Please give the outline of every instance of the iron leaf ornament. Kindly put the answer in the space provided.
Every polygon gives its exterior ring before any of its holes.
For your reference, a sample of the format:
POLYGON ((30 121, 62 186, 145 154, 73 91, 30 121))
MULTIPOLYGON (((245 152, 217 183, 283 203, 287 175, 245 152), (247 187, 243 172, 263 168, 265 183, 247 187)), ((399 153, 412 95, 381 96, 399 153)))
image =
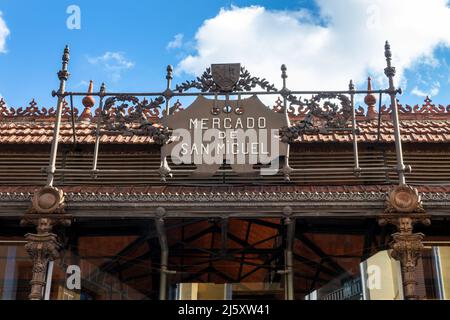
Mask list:
POLYGON ((196 89, 202 92, 230 92, 251 91, 258 87, 268 92, 277 92, 276 87, 264 78, 254 77, 250 73, 245 67, 240 67, 240 71, 239 78, 235 81, 234 85, 221 86, 215 79, 211 67, 209 67, 203 72, 202 76, 198 77, 194 80, 189 80, 184 82, 180 85, 176 85, 175 91, 180 93, 185 92, 191 89, 196 89))
POLYGON ((108 133, 113 134, 148 136, 152 138, 157 144, 165 144, 170 138, 170 134, 169 129, 151 122, 148 118, 158 116, 160 106, 165 103, 164 97, 158 97, 149 101, 145 99, 141 101, 137 97, 129 95, 122 95, 108 98, 105 102, 104 110, 102 112, 102 119, 108 133))

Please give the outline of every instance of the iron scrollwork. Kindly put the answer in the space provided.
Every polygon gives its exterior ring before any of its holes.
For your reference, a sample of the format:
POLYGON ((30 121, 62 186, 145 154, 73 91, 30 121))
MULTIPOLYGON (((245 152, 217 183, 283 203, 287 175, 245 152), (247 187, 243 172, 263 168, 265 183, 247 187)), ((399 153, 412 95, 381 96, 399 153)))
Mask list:
POLYGON ((280 129, 280 133, 281 141, 285 143, 291 144, 295 142, 302 134, 309 133, 313 133, 315 130, 313 126, 313 117, 309 114, 307 115, 306 115, 304 120, 300 121, 293 125, 288 127, 284 127, 280 129))
POLYGON ((102 112, 102 119, 106 126, 106 130, 111 134, 135 135, 142 136, 149 136, 158 144, 164 144, 169 140, 170 136, 169 129, 156 124, 148 119, 152 117, 158 117, 160 106, 165 103, 165 99, 161 97, 149 101, 145 99, 141 101, 137 97, 128 95, 116 96, 106 99, 104 108, 102 112))
POLYGON ((327 128, 335 129, 336 128, 346 128, 347 123, 352 118, 353 108, 350 99, 346 95, 340 94, 322 93, 313 97, 309 106, 312 115, 321 119, 325 120, 325 124, 327 128), (328 101, 331 99, 336 99, 340 101, 340 107, 338 103, 328 101), (328 100, 323 103, 323 107, 320 106, 320 102, 323 98, 328 100))
POLYGON ((274 92, 278 91, 274 85, 270 83, 265 78, 253 77, 251 75, 243 66, 241 69, 241 73, 239 81, 237 83, 234 88, 234 91, 250 91, 258 86, 262 89, 267 91, 268 92, 274 92))
POLYGON ((352 118, 353 110, 352 104, 349 98, 345 94, 329 93, 320 93, 309 99, 302 99, 294 95, 290 94, 285 98, 289 103, 289 109, 300 108, 305 115, 305 119, 289 127, 281 128, 281 138, 283 142, 292 143, 302 134, 323 133, 327 133, 334 130, 347 129, 348 122, 352 118), (318 125, 315 125, 315 119, 318 119, 318 125), (331 100, 339 100, 335 102, 331 100))
POLYGON ((191 89, 197 89, 203 92, 237 92, 250 91, 255 88, 258 87, 268 92, 277 92, 276 87, 264 78, 256 77, 252 76, 248 70, 244 67, 240 67, 239 77, 234 85, 224 90, 223 86, 216 82, 211 68, 209 67, 203 72, 202 76, 198 77, 194 80, 189 80, 179 85, 177 85, 175 91, 181 93, 187 91, 191 89))

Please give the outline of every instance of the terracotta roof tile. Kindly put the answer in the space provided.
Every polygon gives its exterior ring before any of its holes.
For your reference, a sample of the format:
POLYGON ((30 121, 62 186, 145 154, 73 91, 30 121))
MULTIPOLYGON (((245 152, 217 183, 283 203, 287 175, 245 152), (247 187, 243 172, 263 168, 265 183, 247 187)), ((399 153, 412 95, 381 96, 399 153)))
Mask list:
MULTIPOLYGON (((38 108, 33 100, 29 107, 16 109, 7 107, 4 101, 0 99, 0 143, 21 144, 50 144, 53 138, 53 123, 55 116, 55 108, 38 108)), ((428 142, 435 143, 450 142, 450 106, 435 105, 428 97, 423 105, 409 106, 399 105, 402 138, 404 142, 428 142)), ((357 120, 361 133, 358 137, 358 142, 378 142, 378 116, 372 119, 366 116, 363 108, 358 108, 357 113, 357 120)), ((76 133, 78 142, 84 144, 91 144, 95 143, 96 119, 91 117, 82 121, 76 121, 76 133)), ((314 134, 301 136, 298 141, 312 143, 318 142, 329 143, 334 142, 351 143, 353 138, 348 132, 326 134, 314 134)), ((380 129, 380 142, 393 143, 393 127, 390 119, 392 110, 390 106, 383 106, 382 111, 380 129)), ((100 142, 107 144, 152 144, 151 138, 138 136, 104 135, 100 138, 100 142)), ((66 105, 63 111, 63 121, 61 125, 61 143, 72 143, 72 126, 70 120, 70 109, 66 105)), ((293 121, 300 120, 304 115, 290 115, 293 121)), ((83 113, 76 111, 76 115, 83 113)), ((158 117, 152 120, 158 121, 158 117)))

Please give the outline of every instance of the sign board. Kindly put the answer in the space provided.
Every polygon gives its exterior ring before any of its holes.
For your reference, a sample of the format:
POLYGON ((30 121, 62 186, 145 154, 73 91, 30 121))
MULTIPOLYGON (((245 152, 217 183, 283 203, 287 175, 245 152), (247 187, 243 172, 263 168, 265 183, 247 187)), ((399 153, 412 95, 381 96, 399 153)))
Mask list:
POLYGON ((173 130, 173 142, 166 145, 162 148, 163 156, 168 157, 176 164, 194 164, 198 168, 194 171, 193 176, 213 176, 224 163, 229 164, 234 172, 240 175, 273 175, 279 172, 279 156, 287 156, 288 150, 288 145, 280 141, 279 132, 282 127, 286 126, 286 118, 284 114, 275 112, 264 105, 258 97, 254 95, 249 98, 234 100, 223 100, 209 99, 199 95, 190 106, 163 119, 165 125, 173 130), (254 165, 268 165, 263 169, 256 169, 254 165))

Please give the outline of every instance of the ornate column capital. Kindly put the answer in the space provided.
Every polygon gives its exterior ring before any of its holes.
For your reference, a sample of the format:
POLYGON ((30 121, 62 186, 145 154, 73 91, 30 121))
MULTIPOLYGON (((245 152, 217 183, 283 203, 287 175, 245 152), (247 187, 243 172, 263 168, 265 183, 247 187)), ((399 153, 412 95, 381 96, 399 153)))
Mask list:
POLYGON ((31 292, 29 296, 30 300, 43 300, 43 289, 46 283, 46 275, 48 262, 56 260, 59 255, 59 251, 61 247, 57 240, 57 235, 48 233, 46 234, 27 234, 25 237, 28 242, 25 246, 28 253, 33 260, 33 266, 32 270, 33 276, 30 282, 31 286, 31 292))
POLYGON ((37 234, 27 234, 25 237, 27 243, 25 247, 28 253, 33 260, 31 287, 30 300, 43 300, 43 291, 46 281, 46 275, 48 263, 57 259, 62 246, 59 242, 56 234, 52 233, 53 227, 57 225, 70 226, 71 222, 71 216, 64 213, 64 195, 62 191, 52 187, 46 187, 37 191, 32 201, 32 207, 25 216, 21 219, 21 226, 32 226, 36 227, 37 234))
POLYGON ((397 227, 398 232, 392 235, 393 241, 389 244, 392 251, 391 256, 401 263, 403 279, 404 295, 407 300, 415 300, 419 298, 416 293, 417 282, 415 278, 415 269, 424 247, 422 242, 425 235, 421 233, 413 233, 414 225, 418 224, 431 225, 430 215, 426 214, 422 204, 421 198, 417 190, 411 186, 401 185, 396 187, 388 194, 386 202, 386 210, 378 219, 380 226, 391 224, 397 227))

